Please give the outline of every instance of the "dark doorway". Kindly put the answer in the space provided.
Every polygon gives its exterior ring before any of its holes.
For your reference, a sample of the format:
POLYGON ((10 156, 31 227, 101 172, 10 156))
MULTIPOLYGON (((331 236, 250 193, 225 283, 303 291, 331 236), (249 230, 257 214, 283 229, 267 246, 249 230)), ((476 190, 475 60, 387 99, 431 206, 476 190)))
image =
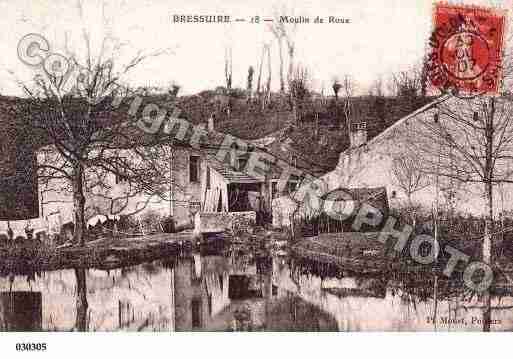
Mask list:
POLYGON ((255 201, 252 199, 260 197, 261 187, 261 183, 230 183, 228 186, 228 203, 229 211, 233 212, 254 211, 260 211, 260 205, 259 200, 255 201))

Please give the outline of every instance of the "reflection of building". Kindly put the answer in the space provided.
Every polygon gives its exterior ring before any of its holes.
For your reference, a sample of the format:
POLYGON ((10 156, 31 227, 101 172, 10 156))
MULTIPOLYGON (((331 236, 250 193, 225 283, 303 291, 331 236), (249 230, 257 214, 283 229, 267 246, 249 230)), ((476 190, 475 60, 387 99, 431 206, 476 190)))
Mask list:
POLYGON ((201 258, 200 255, 188 258, 181 258, 177 260, 174 270, 174 291, 175 313, 175 330, 180 331, 188 331, 203 328, 207 326, 212 317, 218 314, 229 305, 230 301, 228 297, 228 285, 229 277, 225 258, 216 256, 209 256, 201 258))
POLYGON ((179 331, 201 330, 216 331, 295 330, 333 330, 337 328, 335 320, 328 314, 318 309, 312 304, 306 302, 291 292, 283 291, 284 296, 278 297, 278 288, 272 286, 272 261, 267 257, 239 256, 235 255, 227 258, 217 256, 203 257, 201 261, 199 257, 178 260, 175 266, 174 284, 175 322, 175 329, 179 331))
POLYGON ((42 297, 41 292, 11 291, 13 292, 0 292, 0 331, 42 331, 42 297))
POLYGON ((252 323, 259 323, 261 327, 266 323, 265 303, 271 296, 271 282, 270 271, 265 270, 264 264, 259 260, 250 262, 249 258, 212 256, 201 257, 197 255, 193 257, 177 259, 174 270, 175 331, 184 331, 201 329, 206 330, 225 330, 232 329, 232 322, 236 316, 233 312, 237 312, 243 304, 249 312, 252 323), (238 263, 237 259, 243 261, 238 263))
MULTIPOLYGON (((165 267, 160 263, 147 263, 142 265, 108 271, 90 269, 85 272, 85 286, 82 290, 87 293, 88 310, 85 316, 87 320, 87 331, 112 331, 116 330, 137 331, 170 331, 173 327, 173 310, 170 300, 172 293, 169 280, 172 276, 172 269, 165 267)), ((25 331, 37 330, 58 331, 83 330, 77 327, 77 311, 79 303, 77 299, 77 279, 75 270, 49 271, 28 281, 26 276, 20 275, 15 277, 11 284, 8 277, 0 277, 0 330, 15 330, 15 325, 6 323, 15 323, 24 324, 25 331), (9 291, 12 286, 13 300, 9 299, 9 291)))

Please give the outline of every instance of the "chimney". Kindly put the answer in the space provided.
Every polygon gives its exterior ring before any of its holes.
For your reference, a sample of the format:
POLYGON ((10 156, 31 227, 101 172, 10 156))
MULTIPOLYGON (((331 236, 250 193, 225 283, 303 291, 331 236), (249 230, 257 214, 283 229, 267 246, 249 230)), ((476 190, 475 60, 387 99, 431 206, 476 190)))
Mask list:
POLYGON ((238 152, 235 148, 231 148, 230 151, 230 165, 232 169, 236 169, 238 168, 237 164, 238 158, 237 154, 238 152))
POLYGON ((363 145, 367 142, 367 129, 366 122, 361 122, 352 125, 350 133, 350 146, 351 148, 355 148, 359 147, 363 145))
POLYGON ((213 132, 214 130, 214 116, 212 115, 208 118, 208 122, 207 126, 208 132, 213 132))

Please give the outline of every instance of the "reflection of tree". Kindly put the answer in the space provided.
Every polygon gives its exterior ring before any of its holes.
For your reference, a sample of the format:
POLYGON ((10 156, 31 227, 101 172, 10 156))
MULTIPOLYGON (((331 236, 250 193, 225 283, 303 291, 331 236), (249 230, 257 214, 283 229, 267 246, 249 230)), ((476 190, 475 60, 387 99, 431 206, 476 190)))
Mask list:
MULTIPOLYGON (((414 126, 406 126, 405 135, 407 150, 415 156, 422 172, 426 174, 453 180, 467 186, 480 187, 485 201, 483 209, 486 215, 485 226, 482 245, 482 262, 493 265, 492 237, 494 222, 494 191, 501 183, 513 183, 510 163, 513 158, 513 102, 508 98, 483 97, 467 101, 451 98, 438 104, 436 113, 431 116, 420 117, 414 126)), ((483 315, 483 331, 490 331, 490 294, 485 292, 483 299, 487 308, 483 315)))
POLYGON ((88 308, 87 294, 86 273, 86 269, 80 268, 75 268, 76 284, 76 320, 75 329, 79 331, 88 331, 88 322, 87 318, 88 308))

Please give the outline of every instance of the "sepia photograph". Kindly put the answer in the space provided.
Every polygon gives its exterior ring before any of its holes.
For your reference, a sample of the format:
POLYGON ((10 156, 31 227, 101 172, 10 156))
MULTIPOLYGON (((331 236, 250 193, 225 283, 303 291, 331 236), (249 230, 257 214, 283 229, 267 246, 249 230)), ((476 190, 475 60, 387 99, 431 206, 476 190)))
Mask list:
MULTIPOLYGON (((265 332, 258 344, 294 331, 296 340, 313 344, 303 332, 352 332, 327 337, 327 341, 349 340, 365 333, 422 332, 441 337, 449 332, 513 332, 513 29, 511 25, 513 1, 355 0, 306 1, 264 0, 258 2, 194 0, 103 1, 65 0, 0 1, 1 46, 0 75, 0 331, 14 341, 5 344, 8 353, 51 352, 69 338, 86 353, 95 346, 84 343, 121 331, 126 345, 144 345, 143 331, 165 344, 168 338, 191 338, 195 346, 214 332, 230 341, 236 332, 265 332)), ((255 346, 257 338, 245 333, 243 346, 255 346)), ((238 357, 249 350, 240 346, 238 357)))

